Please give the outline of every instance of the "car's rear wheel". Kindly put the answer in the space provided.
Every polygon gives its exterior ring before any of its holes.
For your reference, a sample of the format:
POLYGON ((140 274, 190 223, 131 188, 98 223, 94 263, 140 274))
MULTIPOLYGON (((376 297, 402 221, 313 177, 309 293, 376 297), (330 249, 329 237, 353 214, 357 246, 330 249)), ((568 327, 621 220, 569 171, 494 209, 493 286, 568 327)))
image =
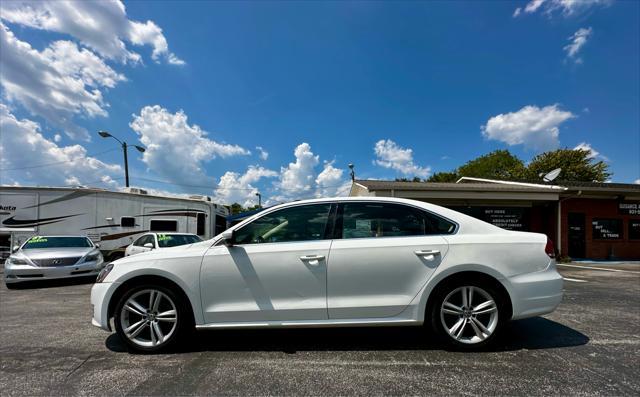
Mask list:
POLYGON ((142 352, 156 352, 167 348, 175 344, 189 325, 188 320, 187 306, 182 297, 170 289, 159 285, 143 285, 131 288, 123 294, 116 308, 115 315, 115 327, 118 334, 131 350, 142 352))
POLYGON ((506 313, 502 296, 494 286, 489 283, 474 281, 461 281, 448 283, 437 290, 431 313, 433 326, 436 332, 451 345, 459 349, 468 350, 478 349, 487 346, 495 341, 504 322, 506 313))

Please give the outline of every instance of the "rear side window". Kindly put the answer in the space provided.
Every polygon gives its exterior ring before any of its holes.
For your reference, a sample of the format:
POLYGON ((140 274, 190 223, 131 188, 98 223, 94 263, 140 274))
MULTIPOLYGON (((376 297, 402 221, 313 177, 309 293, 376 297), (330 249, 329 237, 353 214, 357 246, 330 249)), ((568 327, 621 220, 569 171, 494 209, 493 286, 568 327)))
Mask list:
POLYGON ((381 203, 343 203, 341 231, 343 239, 360 238, 397 237, 442 234, 451 234, 455 229, 455 225, 446 220, 416 208, 399 204, 381 203))

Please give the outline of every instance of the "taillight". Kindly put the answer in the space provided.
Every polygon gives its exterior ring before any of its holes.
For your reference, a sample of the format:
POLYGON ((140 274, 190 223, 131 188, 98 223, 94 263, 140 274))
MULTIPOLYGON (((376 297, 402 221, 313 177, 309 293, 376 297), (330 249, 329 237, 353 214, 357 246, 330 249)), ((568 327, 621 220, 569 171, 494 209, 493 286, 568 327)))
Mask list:
POLYGON ((555 257, 555 250, 554 245, 551 239, 548 238, 547 241, 545 248, 545 253, 552 259, 556 258, 555 257))

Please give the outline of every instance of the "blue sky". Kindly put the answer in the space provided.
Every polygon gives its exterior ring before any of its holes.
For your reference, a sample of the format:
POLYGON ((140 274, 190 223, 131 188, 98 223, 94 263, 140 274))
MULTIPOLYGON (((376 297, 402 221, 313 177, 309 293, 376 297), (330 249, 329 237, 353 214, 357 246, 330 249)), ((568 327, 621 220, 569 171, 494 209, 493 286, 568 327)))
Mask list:
POLYGON ((549 1, 434 2, 140 2, 81 4, 3 2, 4 51, 0 52, 2 87, 2 183, 61 185, 78 183, 117 188, 122 186, 121 153, 113 150, 115 141, 98 138, 96 130, 107 130, 128 142, 151 147, 145 156, 130 151, 131 184, 171 192, 215 195, 219 200, 251 204, 257 190, 269 201, 342 193, 348 184, 348 162, 355 163, 357 177, 385 179, 447 171, 479 155, 505 147, 525 160, 546 149, 582 146, 610 164, 614 182, 640 181, 640 2, 630 1, 587 0, 576 3, 549 1), (55 90, 46 76, 28 76, 30 56, 53 65, 55 73, 74 90, 38 104, 39 90, 55 90), (16 154, 25 143, 31 142, 33 155, 16 154), (109 29, 92 27, 86 20, 108 23, 109 29), (52 20, 25 15, 25 7, 52 20), (63 17, 76 10, 80 21, 63 17), (31 56, 21 55, 25 44, 30 46, 31 56), (23 168, 52 163, 51 167, 23 168))

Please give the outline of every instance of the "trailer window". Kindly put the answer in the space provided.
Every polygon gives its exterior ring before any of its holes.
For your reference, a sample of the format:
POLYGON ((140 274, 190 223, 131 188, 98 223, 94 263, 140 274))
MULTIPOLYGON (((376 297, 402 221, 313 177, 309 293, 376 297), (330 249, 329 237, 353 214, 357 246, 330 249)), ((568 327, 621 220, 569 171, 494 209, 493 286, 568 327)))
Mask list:
POLYGON ((121 227, 135 227, 135 218, 133 217, 121 217, 121 227))
POLYGON ((215 229, 214 234, 217 235, 221 233, 225 230, 227 229, 226 219, 225 217, 218 214, 216 214, 215 217, 215 229))
POLYGON ((202 213, 198 213, 197 216, 197 235, 205 235, 205 222, 206 214, 202 213))
POLYGON ((176 232, 178 227, 177 220, 150 220, 150 231, 171 232, 176 232))

